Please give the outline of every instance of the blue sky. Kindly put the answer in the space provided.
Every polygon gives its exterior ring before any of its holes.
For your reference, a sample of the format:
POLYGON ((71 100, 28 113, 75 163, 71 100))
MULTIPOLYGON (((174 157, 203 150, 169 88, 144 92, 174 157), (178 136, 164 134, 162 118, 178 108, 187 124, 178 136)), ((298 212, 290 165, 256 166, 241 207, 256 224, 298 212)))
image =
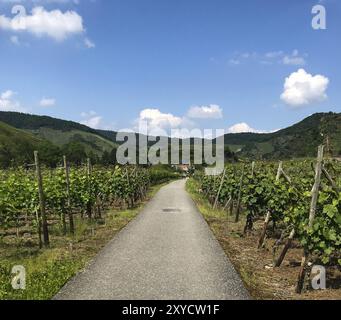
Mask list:
POLYGON ((0 0, 0 110, 15 110, 38 114, 44 114, 85 123, 93 127, 109 129, 135 128, 137 119, 147 119, 151 125, 166 128, 222 128, 230 132, 251 131, 270 131, 288 126, 315 112, 341 111, 340 43, 341 29, 341 2, 336 0, 101 0, 0 0), (313 30, 311 8, 318 3, 324 4, 327 12, 327 30, 313 30), (19 27, 13 24, 12 6, 20 3, 26 9, 25 26, 19 27))

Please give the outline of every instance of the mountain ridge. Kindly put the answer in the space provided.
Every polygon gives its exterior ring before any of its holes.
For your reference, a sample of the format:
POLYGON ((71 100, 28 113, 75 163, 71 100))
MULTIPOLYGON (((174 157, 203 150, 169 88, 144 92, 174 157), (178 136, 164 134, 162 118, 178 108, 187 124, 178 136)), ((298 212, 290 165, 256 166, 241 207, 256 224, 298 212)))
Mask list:
MULTIPOLYGON (((12 138, 20 145, 21 140, 27 144, 31 149, 42 145, 50 151, 55 148, 59 148, 66 152, 68 148, 75 149, 83 155, 91 156, 95 161, 103 157, 111 158, 107 155, 111 153, 119 146, 116 140, 117 131, 94 129, 82 124, 72 121, 59 119, 48 116, 43 116, 14 112, 0 111, 0 134, 0 146, 4 149, 11 147, 13 151, 12 158, 18 153, 11 142, 12 138), (11 133, 9 137, 5 135, 6 130, 11 133)), ((298 157, 312 157, 316 155, 317 146, 322 143, 326 144, 326 148, 330 155, 337 157, 341 155, 341 113, 316 113, 291 126, 272 133, 237 133, 224 135, 225 147, 231 150, 240 158, 267 159, 288 159, 298 157)))

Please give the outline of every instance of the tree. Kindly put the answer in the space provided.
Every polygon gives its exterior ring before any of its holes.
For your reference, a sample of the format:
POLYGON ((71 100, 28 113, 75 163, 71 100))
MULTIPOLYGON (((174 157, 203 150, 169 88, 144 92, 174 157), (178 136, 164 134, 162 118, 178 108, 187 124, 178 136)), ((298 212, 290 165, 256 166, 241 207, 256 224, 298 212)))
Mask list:
POLYGON ((117 165, 117 160, 116 156, 117 152, 117 147, 115 147, 115 149, 114 147, 110 153, 110 158, 111 164, 115 165, 116 163, 117 165))
POLYGON ((39 147, 39 153, 40 161, 46 165, 50 167, 54 168, 58 165, 57 164, 61 162, 62 154, 61 150, 59 147, 52 144, 48 142, 43 142, 39 147))
POLYGON ((106 150, 105 150, 101 158, 101 164, 104 165, 109 165, 110 163, 110 153, 106 150))
POLYGON ((83 161, 87 158, 87 153, 86 155, 85 149, 83 145, 77 142, 70 142, 62 147, 62 152, 67 158, 70 163, 73 163, 77 165, 81 165, 83 161))
POLYGON ((92 164, 96 164, 100 163, 100 159, 98 155, 92 151, 91 150, 88 154, 88 158, 89 158, 92 164))

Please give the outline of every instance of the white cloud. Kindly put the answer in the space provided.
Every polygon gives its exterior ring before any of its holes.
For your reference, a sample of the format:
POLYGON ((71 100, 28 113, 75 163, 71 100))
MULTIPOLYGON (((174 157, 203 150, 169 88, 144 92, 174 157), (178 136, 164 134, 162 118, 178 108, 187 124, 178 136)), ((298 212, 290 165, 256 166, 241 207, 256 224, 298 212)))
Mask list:
POLYGON ((55 105, 56 104, 56 100, 53 98, 42 98, 39 104, 40 104, 41 107, 50 107, 55 105))
POLYGON ((230 133, 234 134, 239 133, 270 133, 278 131, 279 129, 269 131, 263 130, 258 130, 253 128, 246 123, 244 122, 240 123, 238 123, 228 128, 227 132, 230 133))
POLYGON ((253 132, 253 133, 258 132, 258 130, 254 129, 247 124, 248 123, 243 122, 242 123, 238 123, 232 126, 228 129, 228 133, 248 133, 253 132))
POLYGON ((84 41, 85 46, 90 49, 94 48, 96 47, 95 43, 90 40, 89 38, 85 38, 84 41))
POLYGON ((12 18, 7 17, 3 15, 0 16, 0 29, 16 32, 28 32, 38 37, 47 36, 52 38, 58 41, 62 41, 71 35, 83 33, 85 31, 82 18, 76 11, 67 11, 63 13, 59 10, 46 11, 43 7, 36 7, 32 9, 32 14, 20 17, 16 16, 12 18))
POLYGON ((11 90, 8 90, 0 94, 0 111, 13 111, 24 112, 25 110, 21 105, 19 101, 15 100, 15 97, 16 93, 11 90))
POLYGON ((187 114, 189 118, 206 119, 221 119, 223 116, 223 111, 220 107, 220 106, 212 104, 213 105, 205 106, 194 106, 189 109, 188 114, 187 114))
POLYGON ((102 124, 103 117, 98 115, 95 111, 92 111, 88 112, 82 112, 80 117, 85 118, 81 121, 81 125, 82 124, 95 129, 99 129, 103 127, 103 122, 102 124))
POLYGON ((9 90, 6 91, 1 94, 1 99, 8 100, 12 98, 15 94, 13 91, 9 90))
POLYGON ((328 87, 329 83, 329 79, 322 75, 316 75, 314 76, 308 73, 303 69, 299 69, 298 71, 293 73, 285 79, 284 90, 281 96, 281 100, 287 104, 294 107, 298 107, 311 104, 317 102, 325 100, 327 97, 326 91, 328 87))
POLYGON ((159 128, 163 129, 174 128, 181 126, 183 119, 174 115, 170 113, 163 113, 158 109, 150 109, 149 108, 142 110, 140 113, 139 120, 142 120, 147 121, 149 126, 153 128, 159 128))
MULTIPOLYGON (((176 116, 170 113, 162 113, 159 109, 153 108, 146 108, 139 113, 139 118, 135 119, 134 124, 133 131, 151 135, 154 136, 169 136, 171 135, 176 136, 180 136, 175 132, 178 130, 191 130, 195 127, 195 123, 187 117, 176 116)), ((180 134, 183 136, 183 133, 180 134)))
POLYGON ((80 115, 82 119, 81 119, 80 123, 94 129, 109 130, 116 130, 117 132, 117 123, 107 118, 104 118, 95 111, 92 110, 88 112, 82 112, 80 115))

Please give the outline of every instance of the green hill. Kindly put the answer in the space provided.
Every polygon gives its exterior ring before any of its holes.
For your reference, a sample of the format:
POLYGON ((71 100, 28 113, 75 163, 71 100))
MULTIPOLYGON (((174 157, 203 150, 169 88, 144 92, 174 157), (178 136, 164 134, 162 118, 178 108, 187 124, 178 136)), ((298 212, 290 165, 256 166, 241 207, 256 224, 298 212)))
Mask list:
POLYGON ((12 127, 4 123, 0 122, 0 166, 8 166, 12 164, 20 164, 26 162, 33 162, 33 151, 41 148, 45 143, 43 140, 38 138, 31 134, 21 130, 12 127))
POLYGON ((46 116, 41 116, 12 112, 0 112, 0 121, 4 122, 11 126, 21 129, 33 134, 37 137, 46 140, 59 147, 63 147, 65 145, 76 142, 82 146, 87 154, 94 154, 101 157, 105 151, 110 152, 116 145, 113 141, 109 140, 104 133, 102 134, 100 130, 96 130, 75 122, 58 119, 46 116))
POLYGON ((334 156, 339 156, 341 153, 341 113, 317 113, 292 126, 274 133, 264 134, 249 133, 235 134, 229 134, 225 135, 225 144, 233 151, 242 156, 246 157, 270 159, 282 159, 300 157, 311 157, 316 155, 318 145, 322 143, 326 143, 327 151, 334 156))
MULTIPOLYGON (((80 162, 84 157, 89 156, 95 159, 104 158, 110 162, 113 157, 112 151, 117 147, 116 138, 116 132, 112 131, 96 130, 75 122, 57 119, 50 117, 25 114, 13 112, 0 112, 0 122, 4 122, 0 125, 0 163, 7 164, 14 160, 19 163, 23 160, 30 159, 34 148, 39 148, 47 163, 56 163, 62 154, 66 154, 76 162, 80 162)), ((244 133, 238 134, 228 134, 224 136, 226 149, 236 153, 238 157, 243 157, 257 159, 285 159, 299 157, 314 157, 319 144, 326 143, 326 151, 335 156, 341 156, 341 113, 317 113, 288 128, 269 134, 244 133)))

